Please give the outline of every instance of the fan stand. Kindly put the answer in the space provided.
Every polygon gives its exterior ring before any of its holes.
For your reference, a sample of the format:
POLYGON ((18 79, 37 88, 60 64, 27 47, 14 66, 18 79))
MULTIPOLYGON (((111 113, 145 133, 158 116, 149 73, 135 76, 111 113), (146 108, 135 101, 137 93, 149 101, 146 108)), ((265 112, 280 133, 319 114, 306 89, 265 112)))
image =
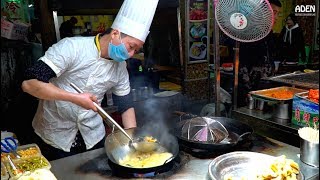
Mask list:
MULTIPOLYGON (((220 70, 220 50, 219 46, 215 45, 217 46, 213 46, 215 54, 214 54, 215 74, 215 105, 220 104, 220 83, 221 79, 220 70)), ((234 59, 234 78, 233 97, 233 110, 237 109, 238 80, 239 68, 239 52, 240 42, 236 40, 235 48, 233 48, 235 52, 234 59)), ((219 45, 219 33, 220 29, 218 25, 217 21, 214 21, 214 42, 219 45)), ((220 110, 220 106, 215 106, 215 116, 220 116, 221 114, 220 110)), ((239 27, 238 28, 240 29, 244 27, 245 29, 246 23, 245 26, 239 27)), ((214 15, 213 19, 215 19, 215 13, 212 14, 214 15)), ((238 25, 234 24, 232 25, 236 26, 238 25)))
POLYGON ((237 102, 238 86, 238 82, 239 66, 239 54, 240 42, 238 41, 237 40, 235 45, 234 52, 235 50, 234 60, 234 79, 233 96, 233 108, 234 110, 237 109, 237 102))
MULTIPOLYGON (((215 75, 215 96, 215 116, 221 116, 220 107, 220 82, 221 78, 220 73, 220 58, 219 37, 219 33, 220 29, 217 23, 217 21, 214 21, 214 37, 213 35, 214 40, 213 43, 217 45, 213 46, 214 56, 214 61, 215 71, 214 69, 215 75)), ((213 19, 215 19, 215 13, 213 13, 213 19)), ((216 3, 216 1, 214 4, 215 7, 216 3)))
MULTIPOLYGON (((234 64, 234 76, 233 99, 233 110, 237 109, 238 82, 239 68, 239 52, 240 42, 254 42, 264 38, 272 29, 273 20, 274 18, 271 5, 267 0, 258 0, 254 1, 250 0, 244 1, 239 4, 236 4, 236 6, 231 6, 240 1, 236 0, 213 0, 214 12, 215 44, 215 54, 214 58, 215 62, 216 78, 216 104, 220 104, 220 100, 218 95, 220 87, 220 74, 219 41, 219 30, 221 29, 228 36, 236 41, 235 47, 234 64), (249 23, 253 18, 256 23, 249 23), (264 19, 260 19, 261 15, 263 15, 264 19), (246 16, 251 13, 251 16, 246 16), (251 30, 256 29, 256 32, 251 30), (219 8, 220 6, 223 10, 223 11, 219 8), (226 19, 227 16, 230 19, 226 19), (220 13, 224 13, 223 15, 220 13)), ((219 106, 215 106, 216 110, 216 116, 218 111, 219 106)))

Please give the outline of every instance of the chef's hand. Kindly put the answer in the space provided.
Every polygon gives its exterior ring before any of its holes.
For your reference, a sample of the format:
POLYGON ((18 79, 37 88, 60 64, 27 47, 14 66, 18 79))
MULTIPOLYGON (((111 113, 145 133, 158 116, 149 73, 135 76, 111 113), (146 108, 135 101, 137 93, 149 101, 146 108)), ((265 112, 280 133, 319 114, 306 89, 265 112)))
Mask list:
POLYGON ((96 112, 97 112, 97 108, 94 106, 93 102, 97 103, 98 105, 97 99, 98 98, 94 95, 90 93, 80 93, 82 94, 77 94, 78 97, 76 102, 75 103, 80 106, 84 108, 89 110, 90 109, 96 112))

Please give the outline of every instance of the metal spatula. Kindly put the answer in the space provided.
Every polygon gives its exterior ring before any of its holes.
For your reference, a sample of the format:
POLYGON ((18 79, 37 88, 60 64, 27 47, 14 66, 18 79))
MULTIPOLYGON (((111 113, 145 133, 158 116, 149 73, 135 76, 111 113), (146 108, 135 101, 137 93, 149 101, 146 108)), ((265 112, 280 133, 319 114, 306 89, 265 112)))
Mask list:
MULTIPOLYGON (((107 119, 114 125, 127 137, 132 141, 133 140, 129 134, 114 120, 111 116, 104 111, 102 107, 97 104, 98 103, 93 102, 94 105, 97 109, 99 114, 102 116, 103 120, 107 119)), ((75 84, 71 83, 69 84, 79 93, 83 93, 83 92, 79 87, 78 88, 75 84)))

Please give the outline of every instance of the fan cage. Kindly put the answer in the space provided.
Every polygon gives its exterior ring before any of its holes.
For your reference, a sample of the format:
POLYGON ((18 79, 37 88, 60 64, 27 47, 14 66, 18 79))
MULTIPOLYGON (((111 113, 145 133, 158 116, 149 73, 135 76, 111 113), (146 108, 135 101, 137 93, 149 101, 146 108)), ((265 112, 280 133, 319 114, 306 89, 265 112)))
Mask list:
POLYGON ((242 42, 254 42, 262 39, 268 35, 272 29, 273 24, 274 22, 274 18, 273 11, 270 4, 267 0, 220 0, 214 4, 216 4, 215 9, 215 15, 217 23, 221 30, 232 39, 242 42), (240 13, 244 15, 248 20, 246 28, 242 29, 236 29, 230 22, 230 17, 235 13, 240 13))

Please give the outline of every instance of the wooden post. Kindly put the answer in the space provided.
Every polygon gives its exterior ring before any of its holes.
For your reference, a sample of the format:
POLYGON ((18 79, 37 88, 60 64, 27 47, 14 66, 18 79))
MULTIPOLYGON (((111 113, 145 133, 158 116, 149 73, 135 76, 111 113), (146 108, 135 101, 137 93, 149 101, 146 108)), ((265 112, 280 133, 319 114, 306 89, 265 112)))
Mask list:
POLYGON ((53 17, 53 13, 49 8, 48 4, 48 0, 35 0, 35 7, 37 11, 38 9, 41 26, 41 35, 43 51, 45 51, 51 46, 55 43, 57 42, 56 38, 54 22, 53 17))

